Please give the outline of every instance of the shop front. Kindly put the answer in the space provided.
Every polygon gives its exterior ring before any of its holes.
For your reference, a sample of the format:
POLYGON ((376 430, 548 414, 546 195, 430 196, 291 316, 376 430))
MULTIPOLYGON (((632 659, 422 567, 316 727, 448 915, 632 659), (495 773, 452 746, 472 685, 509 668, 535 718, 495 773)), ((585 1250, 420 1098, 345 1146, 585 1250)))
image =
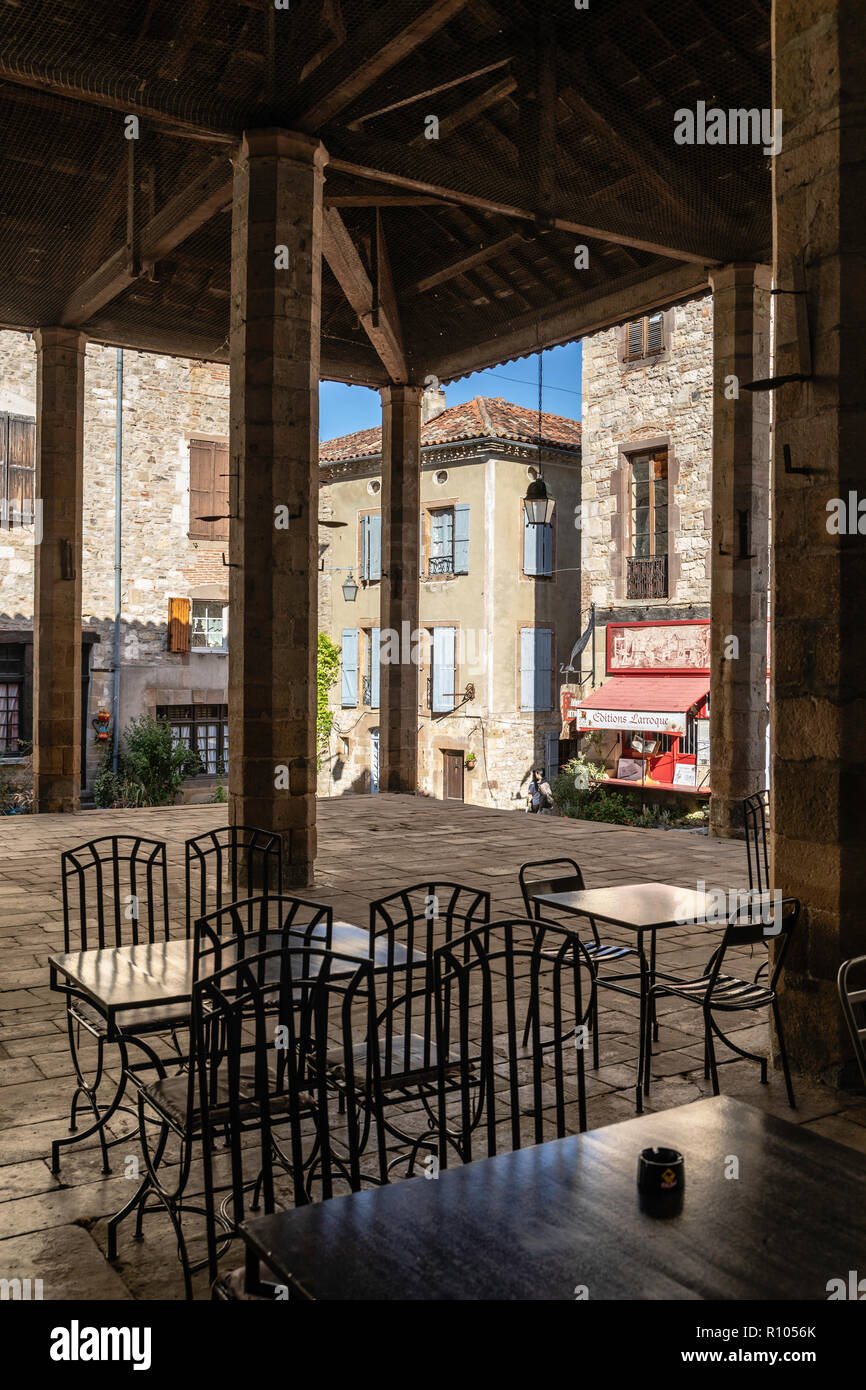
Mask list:
POLYGON ((563 716, 569 740, 575 740, 591 761, 605 765, 606 782, 619 787, 638 787, 707 798, 710 792, 709 717, 709 623, 703 620, 609 623, 606 636, 606 678, 596 690, 583 698, 569 693, 563 699, 563 716))

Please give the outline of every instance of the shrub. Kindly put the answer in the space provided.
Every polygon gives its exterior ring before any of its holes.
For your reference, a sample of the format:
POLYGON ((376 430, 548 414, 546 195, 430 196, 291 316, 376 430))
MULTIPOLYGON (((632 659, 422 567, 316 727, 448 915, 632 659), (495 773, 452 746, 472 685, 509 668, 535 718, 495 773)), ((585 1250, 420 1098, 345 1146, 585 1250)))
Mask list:
POLYGON ((170 725, 165 721, 143 716, 130 721, 123 735, 124 746, 119 755, 117 773, 113 772, 111 754, 107 749, 105 759, 94 781, 94 799, 98 807, 135 807, 169 805, 174 803, 178 791, 184 779, 200 769, 200 758, 193 750, 173 744, 170 725))
POLYGON ((585 817, 586 808, 596 800, 599 794, 598 789, 604 770, 603 766, 591 762, 581 753, 567 763, 554 780, 551 787, 555 805, 562 815, 574 817, 585 817))

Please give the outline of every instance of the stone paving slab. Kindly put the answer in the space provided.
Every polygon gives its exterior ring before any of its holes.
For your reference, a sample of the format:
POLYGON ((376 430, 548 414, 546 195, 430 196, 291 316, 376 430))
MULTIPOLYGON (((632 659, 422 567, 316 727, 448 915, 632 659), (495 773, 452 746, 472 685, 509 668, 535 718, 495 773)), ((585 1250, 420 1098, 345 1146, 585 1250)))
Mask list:
MULTIPOLYGON (((66 1135, 73 1077, 65 1029, 63 999, 48 990, 48 955, 63 948, 59 860, 61 851, 104 834, 133 832, 166 841, 173 922, 183 919, 184 840, 227 822, 225 805, 5 818, 0 839, 0 1265, 44 1278, 47 1297, 181 1298, 184 1291, 169 1222, 161 1212, 147 1217, 144 1242, 134 1242, 130 1222, 123 1229, 116 1272, 104 1260, 105 1220, 129 1195, 122 1159, 139 1151, 135 1120, 119 1114, 109 1133, 127 1138, 111 1152, 112 1176, 102 1176, 100 1151, 93 1141, 64 1149, 59 1183, 49 1172, 50 1141, 66 1135)), ((589 888, 657 879, 693 889, 701 882, 726 892, 747 886, 745 846, 738 842, 711 840, 705 836, 607 826, 382 794, 320 801, 317 884, 307 895, 333 906, 338 916, 366 927, 370 901, 417 881, 456 880, 492 890, 494 917, 524 916, 516 875, 521 862, 564 854, 579 861, 589 888)), ((798 1110, 790 1112, 780 1074, 771 1071, 769 1086, 760 1085, 757 1063, 738 1062, 720 1067, 722 1091, 862 1150, 866 1141, 866 1102, 861 1095, 838 1093, 795 1076, 798 1110)), ((634 1114, 638 1000, 600 990, 601 1070, 588 1072, 588 1115, 591 1128, 617 1122, 634 1114)), ((712 1091, 704 1076, 701 1010, 664 998, 659 1007, 661 1034, 654 1048, 654 1079, 648 1109, 653 1112, 689 1102, 712 1091)), ((658 968, 686 976, 702 970, 718 938, 712 927, 685 926, 658 933, 658 968)), ((749 1051, 767 1052, 769 1025, 746 1013, 728 1029, 749 1051)), ((629 932, 601 927, 603 938, 632 944, 629 932)), ((757 964, 744 952, 736 968, 753 974, 757 964)), ((196 1296, 207 1297, 206 1275, 195 1275, 196 1296)), ((228 1268, 243 1259, 229 1254, 228 1268)))
POLYGON ((129 1300, 132 1296, 120 1276, 106 1260, 89 1233, 78 1225, 65 1225, 0 1241, 0 1278, 42 1279, 42 1296, 47 1301, 72 1299, 92 1301, 129 1300))

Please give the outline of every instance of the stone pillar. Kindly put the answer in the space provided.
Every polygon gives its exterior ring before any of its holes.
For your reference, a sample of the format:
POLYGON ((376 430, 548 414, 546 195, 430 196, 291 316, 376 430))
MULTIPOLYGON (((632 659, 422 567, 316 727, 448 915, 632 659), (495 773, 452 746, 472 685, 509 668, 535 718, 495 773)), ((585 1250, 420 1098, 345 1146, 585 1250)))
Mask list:
POLYGON ((768 557, 768 516, 770 463, 769 393, 744 390, 746 383, 769 377, 769 267, 735 263, 712 272, 714 319, 712 486, 711 652, 710 707, 711 777, 710 832, 721 837, 743 836, 742 800, 766 785, 768 557))
POLYGON ((384 643, 385 631, 396 633, 400 659, 382 663, 380 674, 380 787, 387 792, 413 792, 417 789, 418 666, 407 657, 419 646, 411 639, 419 624, 419 565, 420 445, 422 388, 409 385, 393 385, 382 389, 382 564, 380 624, 384 643))
POLYGON ((326 152, 319 141, 306 135, 277 130, 247 132, 241 147, 234 180, 232 231, 230 372, 231 498, 229 669, 229 781, 231 822, 280 831, 284 847, 284 880, 288 886, 311 885, 315 862, 318 436, 318 388, 320 349, 322 200, 326 152))
MULTIPOLYGON (((803 257, 811 352, 811 379, 782 387, 775 393, 772 609, 773 754, 772 771, 773 882, 776 888, 801 899, 805 911, 785 967, 781 1007, 793 1061, 804 1071, 837 1079, 850 1053, 834 985, 839 962, 866 949, 863 909, 866 901, 866 742, 866 535, 865 480, 863 460, 866 432, 866 179, 864 175, 863 73, 866 68, 866 9, 859 0, 774 0, 774 107, 784 111, 783 149, 774 159, 775 275, 779 289, 793 289, 791 257, 803 257), (787 444, 792 470, 784 467, 787 444)), ((796 331, 798 296, 777 296, 776 373, 786 374, 804 369, 796 331)))
POLYGON ((85 334, 72 329, 49 327, 37 330, 36 483, 37 506, 41 507, 41 539, 35 551, 33 747, 34 803, 38 812, 75 812, 80 809, 82 708, 81 704, 83 444, 85 334))

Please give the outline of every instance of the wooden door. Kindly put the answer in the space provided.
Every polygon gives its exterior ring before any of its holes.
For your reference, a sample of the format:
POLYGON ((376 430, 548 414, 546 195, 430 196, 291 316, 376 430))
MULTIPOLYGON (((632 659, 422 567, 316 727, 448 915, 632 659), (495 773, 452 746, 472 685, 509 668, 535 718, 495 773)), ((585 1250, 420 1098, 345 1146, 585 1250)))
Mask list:
POLYGON ((464 755, 461 751, 443 750, 443 799, 464 801, 464 755))

